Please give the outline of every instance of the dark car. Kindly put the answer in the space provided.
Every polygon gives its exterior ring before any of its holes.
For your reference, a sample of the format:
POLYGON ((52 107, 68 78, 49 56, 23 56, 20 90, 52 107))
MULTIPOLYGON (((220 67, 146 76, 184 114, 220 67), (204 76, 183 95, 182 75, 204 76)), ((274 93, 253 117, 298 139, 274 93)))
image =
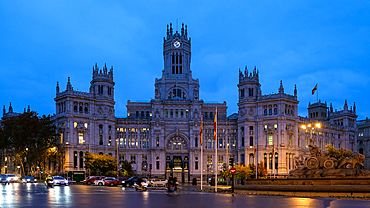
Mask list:
POLYGON ((36 180, 33 176, 24 176, 22 179, 22 183, 36 183, 37 182, 37 178, 36 180))
POLYGON ((9 184, 10 182, 10 178, 9 178, 5 175, 0 175, 0 183, 3 184, 9 184))
POLYGON ((134 183, 136 183, 138 181, 139 177, 133 177, 127 180, 122 181, 122 185, 125 187, 129 187, 134 185, 134 183))

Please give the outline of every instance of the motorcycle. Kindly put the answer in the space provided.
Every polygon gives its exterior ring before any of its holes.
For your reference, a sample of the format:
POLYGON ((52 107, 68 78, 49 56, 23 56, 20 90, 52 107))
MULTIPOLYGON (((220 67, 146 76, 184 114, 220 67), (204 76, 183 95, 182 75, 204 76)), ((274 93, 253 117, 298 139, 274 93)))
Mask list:
POLYGON ((142 191, 146 191, 147 189, 148 184, 144 182, 141 182, 141 186, 139 186, 136 182, 134 185, 135 191, 142 190, 142 191))
POLYGON ((175 195, 179 195, 181 192, 180 188, 178 188, 178 182, 175 183, 175 184, 171 186, 171 185, 168 184, 168 185, 165 190, 165 194, 168 195, 171 193, 174 193, 175 195))
POLYGON ((48 188, 53 188, 54 186, 54 181, 52 180, 49 180, 45 181, 45 186, 48 188))

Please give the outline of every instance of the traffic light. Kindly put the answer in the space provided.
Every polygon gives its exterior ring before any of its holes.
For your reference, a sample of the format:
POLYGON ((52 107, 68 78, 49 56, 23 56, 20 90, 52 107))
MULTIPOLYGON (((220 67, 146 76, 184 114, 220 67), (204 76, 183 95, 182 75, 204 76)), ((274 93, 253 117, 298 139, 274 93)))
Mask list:
POLYGON ((150 164, 150 165, 149 168, 150 166, 149 170, 152 170, 152 164, 150 164))
POLYGON ((229 164, 233 167, 234 162, 234 158, 232 157, 230 157, 229 160, 229 164))

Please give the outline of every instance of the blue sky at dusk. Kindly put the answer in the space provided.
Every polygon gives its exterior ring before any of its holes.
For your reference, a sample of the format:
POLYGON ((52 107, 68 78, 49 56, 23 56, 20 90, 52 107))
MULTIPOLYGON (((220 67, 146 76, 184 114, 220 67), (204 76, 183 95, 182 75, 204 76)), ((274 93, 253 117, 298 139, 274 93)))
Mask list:
POLYGON ((297 84, 300 116, 306 116, 308 103, 316 102, 316 95, 311 95, 311 91, 318 82, 319 99, 333 104, 334 109, 342 110, 346 98, 351 107, 355 101, 359 120, 370 116, 370 109, 368 108, 370 87, 369 79, 370 15, 370 3, 365 1, 161 1, 15 1, 6 0, 0 2, 0 90, 0 104, 8 109, 10 101, 16 112, 21 112, 28 106, 41 114, 55 114, 55 88, 58 80, 62 91, 66 89, 67 77, 70 77, 74 90, 89 91, 93 65, 114 67, 116 117, 126 117, 126 101, 148 101, 154 97, 154 80, 161 77, 163 66, 162 46, 167 24, 172 22, 176 31, 176 18, 181 28, 181 23, 188 25, 188 34, 192 42, 192 58, 191 67, 194 78, 200 80, 200 98, 207 102, 228 102, 228 115, 237 112, 238 91, 237 89, 239 68, 243 70, 246 65, 252 70, 255 65, 259 69, 262 94, 278 93, 280 80, 282 80, 286 93, 293 94, 294 85, 297 84))

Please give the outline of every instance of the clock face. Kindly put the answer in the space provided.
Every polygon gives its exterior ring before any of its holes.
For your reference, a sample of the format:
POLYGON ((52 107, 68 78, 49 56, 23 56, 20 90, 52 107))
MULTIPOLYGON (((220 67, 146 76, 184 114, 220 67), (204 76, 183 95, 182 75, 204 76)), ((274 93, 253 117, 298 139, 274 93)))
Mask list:
POLYGON ((176 41, 173 43, 174 47, 179 48, 180 46, 180 41, 176 41))

